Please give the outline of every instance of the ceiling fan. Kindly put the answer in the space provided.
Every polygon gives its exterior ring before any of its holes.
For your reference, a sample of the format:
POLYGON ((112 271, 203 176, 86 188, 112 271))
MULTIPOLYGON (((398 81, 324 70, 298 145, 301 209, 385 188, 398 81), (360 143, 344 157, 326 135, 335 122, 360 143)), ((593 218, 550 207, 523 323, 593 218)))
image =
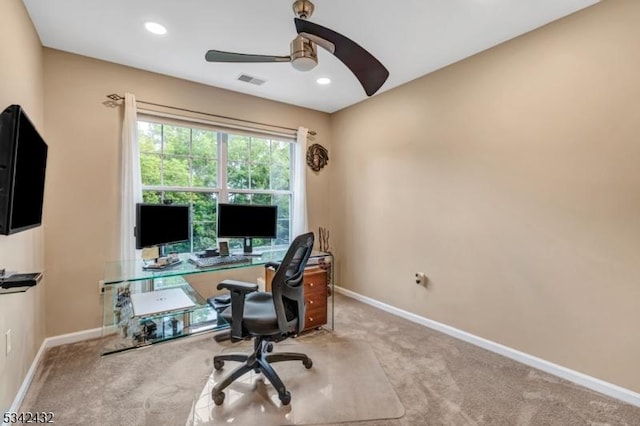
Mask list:
POLYGON ((293 3, 293 10, 297 17, 294 20, 298 36, 291 42, 290 47, 291 54, 287 56, 277 56, 254 54, 246 54, 213 50, 209 50, 204 57, 209 62, 225 62, 246 63, 269 62, 290 62, 295 69, 302 71, 308 71, 314 68, 318 63, 316 45, 321 46, 335 56, 347 66, 361 83, 367 95, 371 96, 377 92, 389 76, 388 70, 372 55, 352 40, 332 30, 306 20, 313 14, 314 4, 308 0, 298 0, 293 3))

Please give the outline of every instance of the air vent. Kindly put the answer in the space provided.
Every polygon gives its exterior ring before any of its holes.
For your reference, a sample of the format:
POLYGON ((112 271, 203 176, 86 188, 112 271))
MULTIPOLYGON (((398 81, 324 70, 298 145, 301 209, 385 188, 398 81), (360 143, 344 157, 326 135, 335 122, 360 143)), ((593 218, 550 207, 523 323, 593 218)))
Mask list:
POLYGON ((261 85, 265 83, 267 81, 245 74, 241 74, 237 79, 244 82, 256 85, 261 85))

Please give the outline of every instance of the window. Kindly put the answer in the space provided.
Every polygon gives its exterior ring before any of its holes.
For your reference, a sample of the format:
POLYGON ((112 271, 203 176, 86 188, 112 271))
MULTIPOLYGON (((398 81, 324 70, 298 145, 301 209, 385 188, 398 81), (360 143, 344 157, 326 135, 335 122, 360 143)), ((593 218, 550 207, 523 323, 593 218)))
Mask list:
MULTIPOLYGON (((190 204, 192 208, 192 236, 190 242, 170 245, 167 250, 182 252, 200 251, 217 245, 217 204, 224 202, 243 204, 278 205, 278 231, 276 240, 254 240, 254 246, 286 246, 290 241, 292 192, 292 141, 230 133, 212 127, 178 124, 153 118, 146 118, 138 121, 138 138, 144 203, 161 203, 190 204)), ((229 239, 231 249, 241 249, 243 242, 239 239, 229 239)))

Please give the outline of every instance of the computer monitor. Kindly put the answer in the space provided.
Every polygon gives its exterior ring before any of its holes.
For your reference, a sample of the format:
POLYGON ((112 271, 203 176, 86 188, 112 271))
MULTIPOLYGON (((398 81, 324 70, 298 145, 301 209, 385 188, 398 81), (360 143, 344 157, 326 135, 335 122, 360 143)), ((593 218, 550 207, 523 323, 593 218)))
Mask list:
POLYGON ((218 238, 244 238, 244 255, 261 255, 258 253, 254 253, 252 248, 253 244, 252 238, 276 239, 277 233, 277 206, 273 205, 218 204, 218 238))
POLYGON ((190 237, 190 207, 187 205, 170 205, 160 204, 138 203, 136 206, 136 226, 135 230, 136 244, 137 249, 155 246, 159 246, 162 255, 163 245, 168 244, 189 241, 190 237))

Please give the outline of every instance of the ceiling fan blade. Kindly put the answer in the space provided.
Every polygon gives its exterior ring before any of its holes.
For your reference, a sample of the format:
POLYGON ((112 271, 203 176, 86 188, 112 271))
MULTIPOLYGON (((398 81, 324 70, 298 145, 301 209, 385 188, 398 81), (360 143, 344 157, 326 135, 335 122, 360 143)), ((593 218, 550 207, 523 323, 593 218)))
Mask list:
MULTIPOLYGON (((334 31, 327 28, 303 19, 294 18, 297 32, 309 34, 320 38, 334 45, 336 50, 332 53, 348 67, 358 79, 362 85, 367 95, 371 96, 377 92, 387 79, 389 75, 388 70, 372 55, 358 44, 346 37, 334 31)), ((317 44, 324 48, 323 44, 318 42, 317 44)))
POLYGON ((205 56, 206 61, 211 62, 245 63, 270 62, 290 62, 291 60, 290 56, 272 56, 268 55, 246 54, 237 53, 214 50, 208 50, 205 56))

